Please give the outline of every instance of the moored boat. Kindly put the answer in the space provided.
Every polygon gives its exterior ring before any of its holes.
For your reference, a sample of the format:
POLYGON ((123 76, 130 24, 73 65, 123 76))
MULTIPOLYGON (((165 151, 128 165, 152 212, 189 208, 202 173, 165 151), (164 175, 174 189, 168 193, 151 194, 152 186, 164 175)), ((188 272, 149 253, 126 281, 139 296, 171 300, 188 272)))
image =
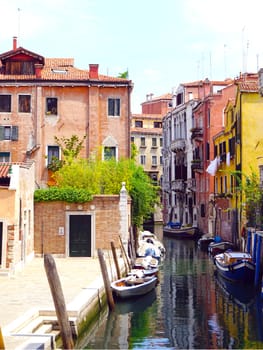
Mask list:
POLYGON ((123 299, 128 298, 137 297, 143 295, 144 295, 152 290, 156 287, 158 279, 154 276, 144 277, 138 277, 134 275, 130 276, 128 276, 112 282, 111 285, 112 290, 115 295, 116 296, 123 299))
POLYGON ((164 225, 163 232, 164 236, 172 238, 179 238, 195 239, 199 237, 199 231, 197 227, 189 226, 191 227, 186 226, 176 227, 170 224, 169 224, 165 226, 164 225))
POLYGON ((137 256, 141 257, 145 256, 150 255, 158 259, 159 259, 165 255, 165 248, 163 244, 156 236, 156 235, 149 231, 141 231, 138 238, 138 243, 137 256))
POLYGON ((211 242, 208 246, 208 252, 213 256, 214 256, 221 253, 225 252, 227 250, 232 249, 230 250, 234 249, 234 244, 228 241, 222 241, 218 242, 214 241, 216 242, 211 242))
POLYGON ((249 253, 241 252, 226 251, 226 252, 219 254, 214 257, 214 262, 216 266, 218 273, 223 277, 234 282, 250 283, 254 281, 255 273, 255 264, 250 254, 249 253))
POLYGON ((214 237, 206 235, 203 235, 202 237, 198 239, 198 247, 202 250, 207 251, 208 249, 208 245, 213 242, 214 242, 214 237))

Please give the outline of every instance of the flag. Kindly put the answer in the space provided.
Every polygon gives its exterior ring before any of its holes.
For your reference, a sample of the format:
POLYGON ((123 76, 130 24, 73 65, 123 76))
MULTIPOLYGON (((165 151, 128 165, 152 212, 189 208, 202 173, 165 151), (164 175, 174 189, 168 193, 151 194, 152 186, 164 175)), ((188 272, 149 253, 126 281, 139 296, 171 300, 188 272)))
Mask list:
POLYGON ((215 176, 216 170, 217 172, 218 165, 218 161, 217 156, 213 161, 212 160, 206 170, 206 173, 207 171, 210 175, 215 176))
POLYGON ((230 166, 230 152, 227 152, 226 157, 226 165, 229 166, 230 166))

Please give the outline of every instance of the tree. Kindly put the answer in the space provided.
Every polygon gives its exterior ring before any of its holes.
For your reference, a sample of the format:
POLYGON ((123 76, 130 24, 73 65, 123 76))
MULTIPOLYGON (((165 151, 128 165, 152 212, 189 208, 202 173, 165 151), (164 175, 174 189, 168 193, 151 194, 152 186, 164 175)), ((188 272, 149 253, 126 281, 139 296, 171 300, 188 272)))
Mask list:
POLYGON ((90 159, 78 159, 74 160, 70 163, 64 164, 54 175, 55 182, 59 188, 71 187, 80 189, 84 189, 90 193, 95 194, 119 194, 122 182, 125 182, 126 188, 132 199, 132 223, 138 227, 142 225, 144 219, 148 218, 154 212, 155 204, 159 204, 159 194, 158 196, 159 187, 155 186, 148 175, 146 174, 141 166, 137 166, 134 160, 128 159, 122 159, 118 161, 112 159, 105 161, 98 160, 97 156, 90 159))
POLYGON ((237 191, 242 194, 242 202, 241 204, 244 211, 248 226, 255 227, 261 227, 263 222, 262 211, 263 190, 262 189, 260 183, 259 175, 251 168, 251 174, 247 175, 239 171, 232 172, 231 174, 235 176, 237 183, 237 191))

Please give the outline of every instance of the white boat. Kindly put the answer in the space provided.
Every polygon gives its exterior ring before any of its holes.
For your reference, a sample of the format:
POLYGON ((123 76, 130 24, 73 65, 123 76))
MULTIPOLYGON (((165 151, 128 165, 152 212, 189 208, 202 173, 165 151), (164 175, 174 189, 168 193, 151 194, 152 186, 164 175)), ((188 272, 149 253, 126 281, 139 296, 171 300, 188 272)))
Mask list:
POLYGON ((141 257, 137 257, 134 263, 134 264, 133 268, 140 269, 146 269, 144 270, 150 269, 154 269, 158 268, 159 264, 159 263, 158 259, 155 258, 149 255, 150 256, 141 257))
POLYGON ((156 236, 156 235, 149 231, 140 231, 139 235, 138 242, 137 256, 141 257, 145 256, 150 255, 158 259, 159 259, 165 255, 165 248, 163 244, 156 236))
POLYGON ((156 287, 158 279, 154 276, 145 277, 139 278, 133 275, 132 276, 128 276, 112 282, 111 285, 112 290, 115 295, 116 296, 123 299, 126 298, 138 297, 139 296, 144 295, 152 290, 156 287))

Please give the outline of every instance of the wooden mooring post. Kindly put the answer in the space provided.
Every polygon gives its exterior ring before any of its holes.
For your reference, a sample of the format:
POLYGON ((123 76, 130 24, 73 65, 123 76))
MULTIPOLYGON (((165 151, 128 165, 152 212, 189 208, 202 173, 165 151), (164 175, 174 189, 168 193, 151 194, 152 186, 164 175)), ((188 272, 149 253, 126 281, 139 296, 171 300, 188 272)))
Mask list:
POLYGON ((124 257, 125 266, 127 262, 127 267, 126 272, 127 274, 129 270, 130 271, 132 267, 130 263, 129 259, 125 250, 121 237, 119 235, 120 246, 121 244, 122 255, 123 253, 124 257))
POLYGON ((104 257, 103 251, 100 249, 98 249, 98 256, 102 274, 107 298, 108 305, 111 311, 112 310, 113 310, 115 306, 115 305, 112 293, 108 272, 106 264, 104 257))
POLYGON ((114 262, 115 264, 117 274, 117 278, 120 279, 121 277, 120 266, 119 268, 118 258, 116 253, 116 249, 113 241, 111 241, 111 248, 113 255, 114 262))
POLYGON ((55 262, 53 256, 49 254, 44 254, 44 264, 48 280, 52 295, 55 307, 62 340, 63 345, 63 349, 74 349, 74 345, 72 333, 69 321, 64 297, 60 281, 55 262))

